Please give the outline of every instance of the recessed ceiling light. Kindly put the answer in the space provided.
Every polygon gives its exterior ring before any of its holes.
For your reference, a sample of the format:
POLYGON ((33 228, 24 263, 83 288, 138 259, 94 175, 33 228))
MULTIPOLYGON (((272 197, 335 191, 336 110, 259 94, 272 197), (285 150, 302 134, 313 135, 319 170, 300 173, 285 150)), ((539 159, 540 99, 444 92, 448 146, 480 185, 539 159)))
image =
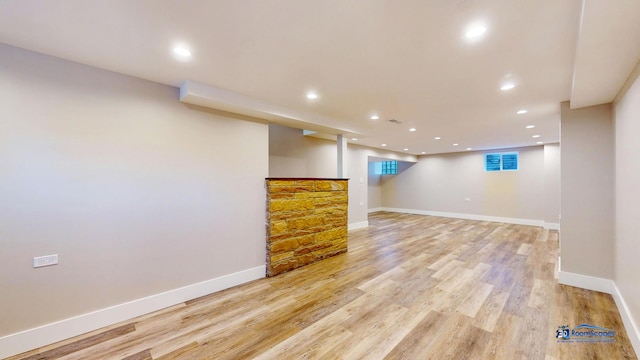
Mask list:
POLYGON ((517 113, 518 114, 525 114, 529 111, 525 109, 520 109, 522 110, 518 110, 517 113))
POLYGON ((468 151, 473 149, 469 147, 465 149, 468 151))
POLYGON ((454 143, 453 146, 459 146, 459 144, 458 143, 454 143))
POLYGON ((440 140, 442 138, 438 136, 433 139, 437 140, 440 140))
POLYGON ((541 136, 539 135, 533 135, 532 138, 538 138, 541 136))
POLYGON ((377 115, 373 115, 369 118, 372 120, 376 120, 379 119, 379 116, 377 115))
POLYGON ((515 84, 511 83, 509 83, 502 85, 500 88, 500 90, 505 91, 510 90, 514 88, 515 88, 515 84))
POLYGON ((537 144, 544 144, 544 142, 540 141, 538 141, 537 144))
POLYGON ((535 125, 527 125, 526 128, 529 129, 535 128, 535 125))
POLYGON ((408 148, 404 148, 404 151, 408 151, 409 149, 408 148))
POLYGON ((381 144, 382 147, 386 147, 387 145, 388 144, 383 144, 385 143, 381 144))
POLYGON ((317 99, 318 97, 318 95, 317 94, 313 92, 308 92, 310 93, 307 93, 306 97, 309 99, 317 99))
POLYGON ((416 130, 416 128, 410 128, 409 131, 411 132, 415 132, 416 130))
POLYGON ((356 137, 352 138, 353 141, 357 141, 358 139, 359 138, 354 138, 356 137))
POLYGON ((487 28, 481 25, 471 27, 466 33, 465 36, 470 39, 476 38, 482 35, 486 32, 487 28))
POLYGON ((422 154, 426 154, 426 152, 424 151, 422 152, 420 153, 422 154))
POLYGON ((186 48, 182 47, 174 47, 173 51, 175 54, 185 58, 191 56, 191 51, 186 48))

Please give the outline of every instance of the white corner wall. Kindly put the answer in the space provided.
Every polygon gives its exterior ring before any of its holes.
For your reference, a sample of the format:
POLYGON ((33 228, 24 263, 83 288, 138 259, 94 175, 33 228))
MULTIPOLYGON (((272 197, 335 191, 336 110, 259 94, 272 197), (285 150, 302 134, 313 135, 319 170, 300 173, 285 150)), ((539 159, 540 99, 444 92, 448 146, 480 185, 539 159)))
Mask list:
POLYGON ((562 206, 560 252, 562 272, 579 274, 604 279, 613 279, 614 260, 613 256, 614 206, 614 143, 611 104, 601 105, 571 110, 568 102, 562 102, 561 107, 561 200, 562 206))
POLYGON ((560 144, 556 143, 552 144, 544 144, 544 217, 545 227, 553 229, 559 230, 560 216, 561 212, 560 201, 560 188, 561 178, 560 171, 561 167, 560 156, 560 144))
POLYGON ((102 70, 4 45, 0 45, 0 171, 0 310, 0 358, 134 316, 246 281, 264 276, 264 178, 268 176, 268 129, 266 125, 190 109, 178 101, 178 89, 102 70), (33 256, 59 254, 59 265, 32 269, 33 256))
POLYGON ((614 274, 616 286, 625 304, 623 308, 619 308, 621 314, 627 313, 627 319, 625 323, 636 352, 640 351, 640 283, 638 279, 640 272, 640 210, 640 192, 637 188, 640 184, 640 162, 638 158, 640 151, 640 142, 636 139, 640 131, 640 62, 625 85, 614 104, 615 132, 615 232, 614 255, 615 261, 614 274))

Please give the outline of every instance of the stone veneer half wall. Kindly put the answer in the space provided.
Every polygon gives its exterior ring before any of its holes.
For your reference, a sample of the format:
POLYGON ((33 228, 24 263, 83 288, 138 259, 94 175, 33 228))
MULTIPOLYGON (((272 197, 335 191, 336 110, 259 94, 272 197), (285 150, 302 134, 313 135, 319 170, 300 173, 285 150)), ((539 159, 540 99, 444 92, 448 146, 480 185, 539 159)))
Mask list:
POLYGON ((266 266, 267 276, 273 276, 347 251, 348 221, 348 179, 279 178, 266 178, 267 198, 267 211, 266 228, 267 234, 266 253, 266 266))

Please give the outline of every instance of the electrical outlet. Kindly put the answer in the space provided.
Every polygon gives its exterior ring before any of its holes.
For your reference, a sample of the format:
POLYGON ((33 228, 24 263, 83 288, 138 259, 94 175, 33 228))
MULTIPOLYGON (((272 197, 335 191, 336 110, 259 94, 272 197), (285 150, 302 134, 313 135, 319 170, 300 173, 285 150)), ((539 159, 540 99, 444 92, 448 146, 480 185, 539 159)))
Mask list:
POLYGON ((33 260, 33 267, 35 268, 53 265, 57 265, 58 263, 58 254, 55 254, 51 255, 42 256, 34 257, 33 260))

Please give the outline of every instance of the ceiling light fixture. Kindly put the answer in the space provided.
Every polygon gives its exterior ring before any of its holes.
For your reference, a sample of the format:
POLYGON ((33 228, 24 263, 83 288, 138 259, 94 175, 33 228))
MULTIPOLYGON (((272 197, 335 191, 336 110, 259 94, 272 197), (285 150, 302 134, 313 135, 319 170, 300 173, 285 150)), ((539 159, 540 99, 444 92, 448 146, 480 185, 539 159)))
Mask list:
POLYGON ((379 116, 374 114, 374 116, 373 114, 370 118, 371 120, 375 120, 379 119, 379 116))
POLYGON ((358 139, 359 138, 354 138, 356 137, 352 138, 353 141, 357 141, 358 139))
POLYGON ((310 93, 307 93, 306 97, 309 99, 317 99, 318 97, 318 95, 317 94, 313 92, 308 92, 310 93))
POLYGON ((438 136, 433 139, 437 140, 440 140, 442 138, 438 136))
POLYGON ((527 125, 526 128, 529 129, 535 128, 535 125, 527 125))
POLYGON ((500 88, 500 90, 505 91, 510 90, 514 88, 515 88, 515 84, 511 83, 509 83, 502 85, 500 88))
POLYGON ((173 51, 175 54, 185 58, 191 56, 191 51, 184 47, 175 47, 174 46, 173 51))
POLYGON ((522 110, 518 110, 517 113, 518 114, 525 114, 529 111, 525 109, 520 109, 522 110))
POLYGON ((541 136, 539 135, 535 134, 537 135, 533 135, 532 138, 538 138, 541 136))
POLYGON ((384 143, 380 145, 383 147, 386 147, 388 145, 384 143))
POLYGON ((420 153, 423 154, 423 155, 427 153, 424 151, 420 153))
POLYGON ((468 39, 472 39, 477 38, 484 34, 487 30, 485 26, 479 25, 477 25, 472 27, 467 31, 465 35, 468 39))
POLYGON ((545 143, 541 141, 538 141, 537 144, 540 144, 538 145, 543 144, 545 143))
POLYGON ((459 144, 458 143, 454 143, 453 146, 459 146, 459 144))
POLYGON ((415 132, 416 130, 416 128, 410 128, 409 131, 411 132, 415 132))
POLYGON ((409 149, 408 148, 404 148, 404 151, 408 151, 409 149))
POLYGON ((468 151, 473 149, 469 147, 465 149, 468 151))

